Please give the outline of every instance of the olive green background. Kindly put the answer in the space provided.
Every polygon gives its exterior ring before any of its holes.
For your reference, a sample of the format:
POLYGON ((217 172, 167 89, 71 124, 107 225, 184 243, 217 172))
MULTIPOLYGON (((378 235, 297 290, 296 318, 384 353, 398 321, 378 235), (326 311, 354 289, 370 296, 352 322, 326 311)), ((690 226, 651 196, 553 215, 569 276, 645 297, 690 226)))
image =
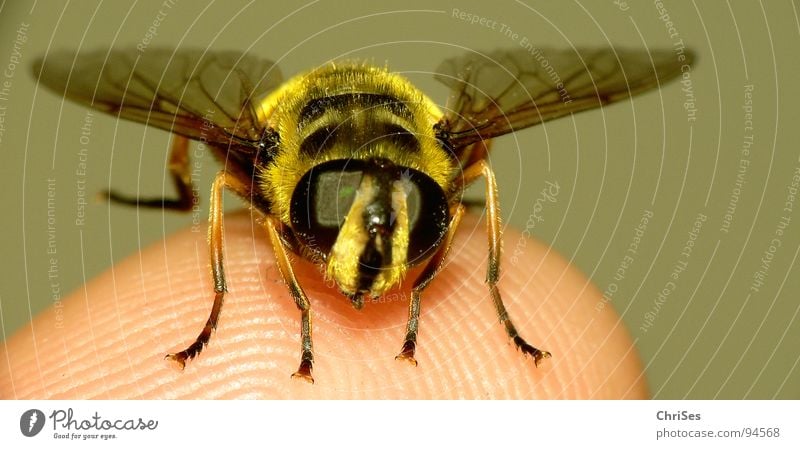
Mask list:
MULTIPOLYGON (((524 39, 541 46, 585 46, 670 47, 679 38, 700 57, 689 76, 696 114, 693 122, 684 107, 687 96, 679 82, 621 104, 555 121, 496 140, 492 160, 499 177, 503 214, 509 223, 552 245, 591 278, 622 315, 645 362, 648 381, 655 398, 800 398, 800 299, 797 259, 800 242, 800 210, 783 211, 799 156, 800 33, 795 6, 789 0, 769 2, 682 1, 665 3, 678 36, 671 38, 654 2, 595 2, 330 2, 178 2, 141 1, 131 6, 116 2, 37 2, 35 6, 4 1, 0 14, 0 68, 7 70, 20 26, 28 24, 20 62, 11 75, 0 74, 0 83, 10 81, 0 143, 2 179, 2 245, 0 305, 4 339, 53 302, 51 280, 63 296, 123 258, 206 215, 207 195, 203 194, 203 212, 196 216, 114 207, 92 201, 94 194, 110 185, 123 191, 150 195, 173 191, 164 169, 169 139, 166 133, 94 112, 87 136, 81 141, 87 110, 36 87, 28 66, 49 49, 127 47, 142 43, 154 21, 159 22, 150 46, 242 49, 277 61, 286 77, 334 59, 359 57, 404 73, 442 105, 447 91, 429 76, 441 60, 472 49, 514 48, 524 39), (699 213, 706 216, 689 257, 681 254, 699 213), (643 215, 653 213, 634 256, 628 250, 643 215), (453 8, 499 24, 494 29, 454 17, 453 8), (745 128, 746 85, 752 85, 752 131, 745 128), (771 259, 758 292, 751 289, 766 252, 771 259), (78 198, 84 191, 88 200, 85 224, 77 226, 78 198), (723 231, 724 215, 733 198, 735 205, 728 232, 723 231), (540 198, 549 181, 559 186, 552 200, 540 198), (86 148, 86 175, 78 174, 80 149, 86 148), (782 216, 791 218, 785 233, 774 240, 782 216), (748 157, 741 152, 748 135, 754 139, 748 157), (670 285, 676 263, 687 266, 670 285), (670 292, 664 301, 658 299, 665 286, 670 292), (740 174, 741 159, 750 163, 740 174)), ((204 194, 218 166, 209 156, 202 160, 201 184, 204 194)), ((506 255, 526 242, 505 241, 506 255)))

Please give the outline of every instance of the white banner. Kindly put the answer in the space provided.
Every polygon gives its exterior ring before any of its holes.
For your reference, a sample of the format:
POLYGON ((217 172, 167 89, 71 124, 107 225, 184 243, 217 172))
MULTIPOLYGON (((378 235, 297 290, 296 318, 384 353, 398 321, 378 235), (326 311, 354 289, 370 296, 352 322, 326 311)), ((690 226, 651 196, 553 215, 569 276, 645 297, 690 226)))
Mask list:
POLYGON ((81 447, 88 442, 109 448, 140 448, 144 445, 163 447, 329 447, 368 448, 461 447, 579 447, 607 447, 611 445, 654 447, 753 448, 800 448, 800 401, 409 401, 2 401, 0 405, 0 442, 4 448, 81 447))

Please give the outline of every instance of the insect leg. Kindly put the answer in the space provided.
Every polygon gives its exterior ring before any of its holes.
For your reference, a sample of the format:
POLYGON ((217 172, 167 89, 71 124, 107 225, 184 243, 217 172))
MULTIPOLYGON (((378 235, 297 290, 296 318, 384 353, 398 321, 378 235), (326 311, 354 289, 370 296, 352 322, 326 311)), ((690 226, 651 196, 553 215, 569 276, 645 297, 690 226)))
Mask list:
POLYGON ((275 253, 277 265, 282 278, 287 285, 296 305, 301 312, 301 360, 298 370, 291 377, 300 378, 312 383, 314 382, 312 375, 313 360, 312 327, 311 313, 309 300, 295 277, 286 249, 278 231, 279 223, 272 217, 266 217, 265 226, 275 253))
POLYGON ((468 167, 478 162, 487 158, 492 144, 493 140, 483 140, 474 144, 473 144, 467 159, 465 163, 461 166, 468 167))
POLYGON ((210 315, 203 329, 193 344, 181 352, 169 354, 165 357, 176 362, 183 368, 187 360, 191 360, 199 354, 208 343, 211 335, 217 326, 224 295, 227 291, 223 265, 223 212, 222 195, 224 188, 229 188, 245 198, 248 190, 239 180, 225 171, 221 171, 216 176, 212 186, 209 220, 209 245, 212 277, 214 286, 215 298, 210 315))
POLYGON ((168 167, 178 194, 178 199, 160 198, 139 198, 122 194, 112 190, 103 192, 104 197, 115 203, 152 208, 160 208, 183 211, 189 211, 197 201, 196 194, 191 181, 190 161, 188 152, 189 142, 187 138, 174 134, 168 167))
MULTIPOLYGON (((487 158, 493 141, 491 140, 482 140, 471 145, 466 148, 461 156, 461 167, 469 167, 482 160, 487 158)), ((463 198, 463 189, 465 189, 468 183, 463 183, 463 173, 461 182, 457 182, 462 189, 458 192, 461 197, 461 204, 471 210, 482 209, 485 207, 486 203, 485 199, 477 198, 463 198)))
POLYGON ((486 160, 481 160, 466 168, 463 173, 463 185, 467 185, 479 177, 483 177, 486 182, 486 197, 487 231, 489 250, 488 264, 486 281, 489 287, 493 302, 500 321, 504 326, 508 335, 522 352, 532 356, 537 367, 543 359, 552 356, 549 352, 538 349, 528 343, 522 338, 511 320, 505 307, 498 289, 497 284, 499 278, 501 249, 501 220, 499 212, 499 204, 497 196, 497 187, 494 174, 486 160))
POLYGON ((408 320, 406 330, 406 334, 403 346, 400 353, 396 356, 396 360, 405 360, 416 366, 418 362, 414 359, 418 331, 421 293, 429 284, 440 270, 445 260, 451 246, 453 238, 466 208, 459 204, 452 215, 446 236, 440 247, 428 262, 423 270, 416 280, 413 286, 409 306, 408 320))

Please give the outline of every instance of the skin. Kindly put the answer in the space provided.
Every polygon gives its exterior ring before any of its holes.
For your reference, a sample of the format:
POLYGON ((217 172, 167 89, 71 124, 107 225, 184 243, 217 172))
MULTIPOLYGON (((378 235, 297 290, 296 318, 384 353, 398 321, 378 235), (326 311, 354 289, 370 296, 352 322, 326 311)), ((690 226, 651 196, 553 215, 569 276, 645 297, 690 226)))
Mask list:
MULTIPOLYGON (((519 232, 507 228, 500 289, 512 318, 527 341, 554 354, 538 366, 517 351, 498 322, 484 279, 487 252, 484 222, 472 214, 465 215, 445 267, 423 294, 416 367, 394 359, 403 341, 409 294, 408 287, 391 290, 383 302, 369 302, 356 312, 344 296, 325 286, 318 267, 304 261, 295 261, 295 273, 310 298, 314 325, 315 385, 289 377, 299 362, 299 314, 279 276, 263 229, 246 211, 225 215, 225 266, 229 288, 220 323, 207 348, 182 371, 164 359, 166 353, 180 350, 193 341, 207 319, 213 299, 205 234, 184 230, 126 259, 64 299, 62 311, 48 309, 6 341, 0 350, 0 397, 21 399, 126 398, 308 398, 320 399, 475 398, 517 399, 572 398, 648 398, 641 364, 630 337, 610 304, 603 304, 601 293, 579 272, 547 246, 532 240, 520 240, 519 232)), ((410 281, 419 269, 409 272, 410 281)))

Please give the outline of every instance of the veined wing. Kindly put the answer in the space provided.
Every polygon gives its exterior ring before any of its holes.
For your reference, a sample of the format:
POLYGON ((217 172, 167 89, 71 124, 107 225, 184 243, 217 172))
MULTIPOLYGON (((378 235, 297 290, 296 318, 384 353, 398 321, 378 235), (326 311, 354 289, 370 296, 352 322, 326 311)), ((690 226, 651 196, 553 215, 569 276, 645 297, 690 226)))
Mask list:
POLYGON ((565 50, 521 48, 509 51, 497 51, 486 54, 473 53, 444 61, 437 71, 437 78, 452 89, 445 118, 439 127, 456 153, 476 142, 508 133, 552 119, 617 101, 653 88, 677 76, 692 64, 693 56, 689 51, 680 56, 670 50, 621 50, 613 48, 565 50))
POLYGON ((79 53, 69 52, 56 52, 34 62, 34 73, 46 87, 75 101, 103 111, 191 138, 225 146, 244 147, 256 145, 264 130, 257 117, 254 104, 281 82, 281 73, 271 61, 232 51, 208 52, 194 49, 184 50, 148 49, 144 52, 129 50, 105 50, 79 53))

